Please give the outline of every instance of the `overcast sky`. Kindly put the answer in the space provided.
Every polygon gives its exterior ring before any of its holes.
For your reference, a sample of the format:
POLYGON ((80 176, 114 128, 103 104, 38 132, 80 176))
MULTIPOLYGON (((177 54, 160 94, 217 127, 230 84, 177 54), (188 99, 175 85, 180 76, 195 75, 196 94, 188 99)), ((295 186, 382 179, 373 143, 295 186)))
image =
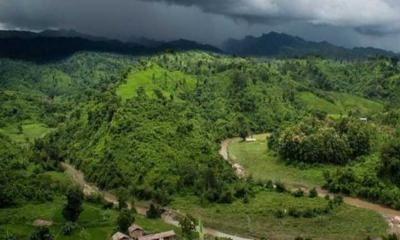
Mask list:
POLYGON ((167 40, 181 38, 185 38, 218 45, 228 38, 239 38, 249 35, 259 35, 271 31, 283 32, 300 36, 308 40, 327 41, 340 45, 349 47, 356 46, 371 46, 383 48, 400 52, 400 0, 0 0, 0 29, 12 29, 39 30, 54 28, 74 29, 81 32, 116 38, 126 39, 132 36, 143 36, 151 38, 167 40))

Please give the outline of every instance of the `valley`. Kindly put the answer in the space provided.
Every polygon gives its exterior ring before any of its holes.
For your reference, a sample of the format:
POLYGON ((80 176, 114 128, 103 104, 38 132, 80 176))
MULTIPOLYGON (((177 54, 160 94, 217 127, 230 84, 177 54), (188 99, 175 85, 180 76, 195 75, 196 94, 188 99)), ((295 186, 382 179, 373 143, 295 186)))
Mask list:
POLYGON ((179 239, 197 239, 204 234, 206 239, 222 238, 235 240, 248 239, 358 239, 375 238, 399 232, 397 220, 399 203, 394 150, 398 132, 399 66, 387 57, 360 61, 342 61, 318 58, 286 59, 247 58, 200 51, 166 52, 155 55, 136 57, 106 53, 81 52, 57 61, 38 63, 5 59, 0 59, 0 97, 2 104, 0 113, 1 167, 5 170, 0 177, 0 235, 26 240, 39 229, 32 224, 39 220, 52 222, 49 230, 55 239, 108 239, 116 232, 121 214, 128 211, 149 234, 174 229, 179 239), (67 221, 64 212, 75 184, 82 191, 81 210, 75 222, 67 221), (193 230, 185 231, 182 225, 185 220, 196 226, 205 225, 202 231, 193 230))
POLYGON ((0 240, 400 240, 400 0, 117 0, 0 0, 0 240))

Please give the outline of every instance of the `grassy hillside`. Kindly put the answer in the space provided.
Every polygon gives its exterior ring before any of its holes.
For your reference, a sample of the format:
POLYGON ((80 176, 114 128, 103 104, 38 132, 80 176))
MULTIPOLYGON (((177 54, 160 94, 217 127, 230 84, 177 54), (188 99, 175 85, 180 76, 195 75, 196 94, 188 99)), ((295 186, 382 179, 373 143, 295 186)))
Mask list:
POLYGON ((21 143, 28 142, 28 141, 33 142, 35 139, 43 137, 47 134, 51 132, 52 129, 43 124, 35 123, 31 123, 33 124, 25 124, 14 126, 9 126, 2 128, 0 128, 0 133, 8 136, 14 141, 17 143, 21 143))
POLYGON ((349 112, 356 111, 360 115, 365 116, 369 116, 383 111, 383 104, 377 101, 372 101, 368 99, 357 96, 351 95, 346 93, 328 92, 321 92, 317 95, 310 92, 300 92, 298 96, 301 103, 303 105, 308 109, 312 111, 322 111, 327 113, 331 115, 340 115, 345 116, 349 114, 349 112))
POLYGON ((146 94, 150 96, 154 96, 154 90, 159 89, 166 96, 171 96, 171 94, 176 94, 179 92, 178 88, 184 88, 193 90, 195 86, 196 82, 195 78, 178 71, 170 71, 161 67, 156 64, 150 62, 145 66, 143 70, 139 70, 133 71, 129 73, 126 79, 126 83, 120 85, 117 89, 117 95, 121 97, 124 100, 130 99, 134 97, 138 88, 143 88, 146 94))

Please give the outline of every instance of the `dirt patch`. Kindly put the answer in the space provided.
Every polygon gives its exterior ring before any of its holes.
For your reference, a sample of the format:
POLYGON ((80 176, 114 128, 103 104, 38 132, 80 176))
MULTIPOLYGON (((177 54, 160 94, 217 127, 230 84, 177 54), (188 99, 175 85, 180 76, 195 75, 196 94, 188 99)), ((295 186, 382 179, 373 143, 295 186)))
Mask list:
POLYGON ((37 219, 33 222, 33 226, 40 227, 49 227, 53 225, 53 222, 48 220, 41 219, 37 219))
POLYGON ((229 150, 228 149, 229 145, 232 141, 232 139, 226 139, 221 143, 219 153, 223 158, 225 160, 229 162, 234 170, 236 174, 239 178, 243 178, 246 176, 245 169, 243 166, 236 162, 236 157, 229 154, 229 150))

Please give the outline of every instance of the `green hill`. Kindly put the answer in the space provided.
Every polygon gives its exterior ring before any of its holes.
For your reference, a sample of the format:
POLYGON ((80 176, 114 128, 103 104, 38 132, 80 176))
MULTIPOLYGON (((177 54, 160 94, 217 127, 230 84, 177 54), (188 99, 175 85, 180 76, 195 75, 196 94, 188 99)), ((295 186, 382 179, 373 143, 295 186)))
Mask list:
POLYGON ((170 71, 161 67, 156 64, 150 62, 145 66, 143 70, 135 70, 129 73, 126 80, 126 84, 121 84, 117 89, 117 95, 121 97, 124 100, 130 99, 137 95, 136 92, 138 88, 143 88, 146 94, 150 96, 154 96, 154 91, 158 89, 166 96, 171 96, 171 94, 178 94, 181 88, 194 89, 196 82, 195 78, 178 71, 170 71))
POLYGON ((361 115, 366 116, 383 111, 383 104, 377 101, 372 101, 365 98, 360 97, 352 95, 346 93, 326 92, 318 92, 318 95, 314 94, 311 92, 300 92, 298 97, 302 105, 303 105, 308 109, 314 111, 322 111, 327 113, 331 115, 340 115, 345 116, 351 111, 357 111, 361 115))

